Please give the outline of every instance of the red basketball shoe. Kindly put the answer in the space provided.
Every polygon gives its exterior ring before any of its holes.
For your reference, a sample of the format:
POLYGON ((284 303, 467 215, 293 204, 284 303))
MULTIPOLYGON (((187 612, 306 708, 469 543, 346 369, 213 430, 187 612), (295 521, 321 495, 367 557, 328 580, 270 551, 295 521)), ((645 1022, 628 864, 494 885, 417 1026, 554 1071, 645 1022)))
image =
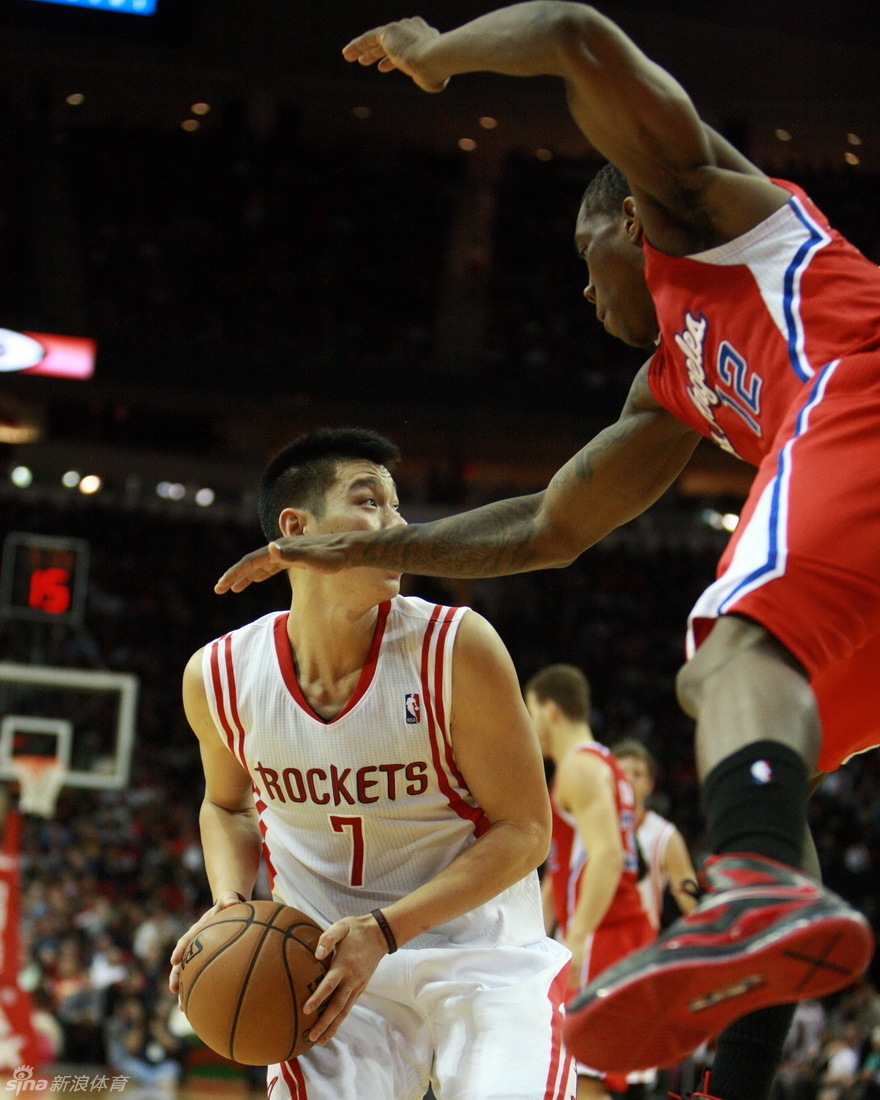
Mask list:
POLYGON ((575 1057, 604 1072, 625 1072, 672 1065, 746 1013, 771 1005, 824 996, 851 984, 870 963, 874 940, 866 919, 837 896, 796 870, 767 858, 746 854, 727 854, 707 860, 704 874, 709 890, 692 912, 678 920, 651 945, 603 972, 576 995, 566 1008, 564 1040, 575 1057))

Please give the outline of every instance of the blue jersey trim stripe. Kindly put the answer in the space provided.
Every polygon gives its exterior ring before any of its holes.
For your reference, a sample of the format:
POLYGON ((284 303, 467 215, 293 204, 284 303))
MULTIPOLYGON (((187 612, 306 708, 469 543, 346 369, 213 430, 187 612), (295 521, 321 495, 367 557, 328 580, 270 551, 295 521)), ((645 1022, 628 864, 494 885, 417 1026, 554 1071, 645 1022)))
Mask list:
POLYGON ((788 334, 788 353, 791 365, 800 381, 808 381, 815 373, 803 353, 802 341, 803 329, 798 309, 800 300, 799 287, 800 276, 808 265, 813 253, 829 240, 827 236, 808 215, 799 201, 793 196, 789 204, 793 212, 805 227, 809 235, 795 255, 784 276, 783 308, 788 334))
POLYGON ((808 398, 798 414, 794 433, 780 452, 773 486, 770 511, 767 560, 741 580, 719 606, 718 614, 724 614, 745 590, 751 590, 762 577, 778 571, 780 563, 779 557, 780 533, 779 517, 783 486, 787 488, 791 467, 791 451, 795 442, 807 429, 811 410, 821 402, 832 372, 840 360, 835 360, 826 364, 816 376, 808 398))

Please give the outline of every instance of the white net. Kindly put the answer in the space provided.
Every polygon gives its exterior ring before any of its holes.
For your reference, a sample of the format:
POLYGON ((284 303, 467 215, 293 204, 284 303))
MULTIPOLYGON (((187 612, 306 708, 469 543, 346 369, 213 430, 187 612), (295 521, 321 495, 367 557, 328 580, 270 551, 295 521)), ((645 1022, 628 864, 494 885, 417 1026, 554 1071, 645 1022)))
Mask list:
POLYGON ((23 813, 48 818, 53 816, 58 796, 64 781, 65 769, 62 761, 55 757, 33 756, 21 755, 12 758, 11 765, 19 785, 19 810, 23 813))

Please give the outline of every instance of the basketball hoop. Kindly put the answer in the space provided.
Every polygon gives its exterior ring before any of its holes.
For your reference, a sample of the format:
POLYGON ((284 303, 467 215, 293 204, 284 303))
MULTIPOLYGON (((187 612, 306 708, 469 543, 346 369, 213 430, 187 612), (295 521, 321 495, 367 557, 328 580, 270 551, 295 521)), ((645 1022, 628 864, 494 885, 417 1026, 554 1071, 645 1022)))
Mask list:
POLYGON ((58 795, 63 784, 65 773, 63 761, 57 757, 36 755, 18 755, 11 758, 11 765, 19 784, 19 810, 23 813, 48 818, 53 816, 58 795))

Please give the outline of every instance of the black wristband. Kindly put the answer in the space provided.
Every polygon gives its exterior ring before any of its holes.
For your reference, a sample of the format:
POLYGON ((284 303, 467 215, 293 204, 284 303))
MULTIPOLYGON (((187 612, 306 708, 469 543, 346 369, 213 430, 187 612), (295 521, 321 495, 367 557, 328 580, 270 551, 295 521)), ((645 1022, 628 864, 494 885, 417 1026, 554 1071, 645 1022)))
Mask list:
POLYGON ((391 928, 383 912, 379 909, 375 909, 371 911, 371 915, 376 921, 383 935, 386 942, 389 954, 395 953, 398 949, 397 941, 391 928))
POLYGON ((244 897, 241 893, 237 892, 227 891, 223 891, 219 897, 215 900, 214 904, 218 905, 220 896, 227 893, 234 893, 238 899, 239 903, 247 903, 248 899, 244 897))

